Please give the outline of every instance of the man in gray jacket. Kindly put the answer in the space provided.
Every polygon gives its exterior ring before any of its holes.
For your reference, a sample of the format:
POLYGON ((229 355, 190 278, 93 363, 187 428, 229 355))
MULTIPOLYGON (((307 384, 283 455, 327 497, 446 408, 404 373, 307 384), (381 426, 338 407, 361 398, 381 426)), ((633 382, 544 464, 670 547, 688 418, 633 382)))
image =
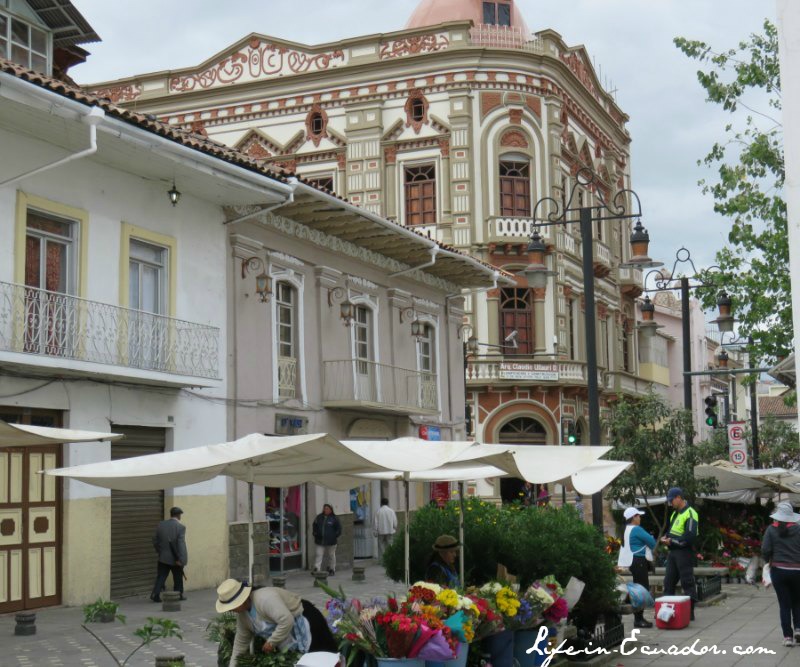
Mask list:
POLYGON ((188 561, 188 556, 185 538, 186 527, 179 521, 184 511, 178 507, 171 507, 170 512, 170 519, 159 522, 153 538, 153 544, 158 556, 158 564, 157 575, 150 598, 154 602, 160 602, 160 595, 165 586, 167 576, 172 572, 173 584, 173 590, 180 593, 180 599, 185 601, 183 582, 184 577, 183 570, 188 561))

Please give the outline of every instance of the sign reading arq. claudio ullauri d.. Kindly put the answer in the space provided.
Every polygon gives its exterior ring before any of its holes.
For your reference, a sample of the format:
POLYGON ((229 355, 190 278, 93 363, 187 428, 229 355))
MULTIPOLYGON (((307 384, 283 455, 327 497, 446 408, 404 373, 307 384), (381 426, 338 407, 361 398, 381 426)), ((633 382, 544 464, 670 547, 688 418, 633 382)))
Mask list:
POLYGON ((509 362, 502 362, 499 364, 498 375, 500 379, 529 380, 546 381, 557 381, 559 377, 558 365, 551 363, 509 362))

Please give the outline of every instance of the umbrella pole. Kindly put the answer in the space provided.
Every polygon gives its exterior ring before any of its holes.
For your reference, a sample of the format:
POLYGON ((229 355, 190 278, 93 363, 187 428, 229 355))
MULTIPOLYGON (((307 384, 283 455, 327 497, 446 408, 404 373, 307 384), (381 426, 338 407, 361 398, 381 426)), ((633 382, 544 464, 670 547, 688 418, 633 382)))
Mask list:
POLYGON ((462 587, 465 587, 465 572, 464 549, 464 530, 465 514, 464 491, 464 481, 459 481, 459 503, 460 507, 459 518, 459 533, 458 538, 460 546, 459 547, 459 580, 462 587))
POLYGON ((254 502, 253 498, 254 486, 252 479, 252 469, 250 469, 250 473, 251 481, 248 481, 248 504, 249 508, 248 527, 248 561, 249 565, 248 569, 249 575, 249 582, 251 586, 253 585, 254 555, 254 512, 253 508, 254 502))
POLYGON ((406 474, 403 481, 404 485, 405 509, 404 536, 404 552, 405 574, 405 583, 407 589, 410 585, 410 533, 409 529, 410 519, 409 512, 410 500, 409 481, 406 474))

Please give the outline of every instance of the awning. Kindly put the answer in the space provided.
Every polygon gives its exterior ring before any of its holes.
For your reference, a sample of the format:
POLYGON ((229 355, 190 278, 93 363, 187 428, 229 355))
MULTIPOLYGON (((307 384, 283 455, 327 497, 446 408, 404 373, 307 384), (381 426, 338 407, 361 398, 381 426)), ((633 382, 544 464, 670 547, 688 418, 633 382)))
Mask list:
POLYGON ((79 442, 112 441, 122 438, 122 434, 66 429, 6 423, 0 419, 0 447, 13 447, 58 444, 79 442))

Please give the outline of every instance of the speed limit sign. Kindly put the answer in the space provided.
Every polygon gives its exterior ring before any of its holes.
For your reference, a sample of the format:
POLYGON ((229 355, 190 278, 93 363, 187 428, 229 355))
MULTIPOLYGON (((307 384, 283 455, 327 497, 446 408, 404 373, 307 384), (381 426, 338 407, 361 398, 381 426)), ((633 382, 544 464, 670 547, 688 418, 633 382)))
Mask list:
POLYGON ((743 468, 747 467, 747 444, 745 438, 744 422, 732 422, 728 424, 729 458, 733 465, 743 468))

